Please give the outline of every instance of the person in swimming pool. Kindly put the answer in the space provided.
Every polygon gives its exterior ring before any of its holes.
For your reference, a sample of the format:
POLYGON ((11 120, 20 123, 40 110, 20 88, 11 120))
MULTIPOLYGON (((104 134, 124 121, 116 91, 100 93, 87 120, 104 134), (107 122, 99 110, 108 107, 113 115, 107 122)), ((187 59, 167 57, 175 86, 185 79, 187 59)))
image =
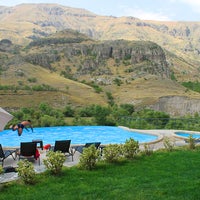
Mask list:
POLYGON ((23 121, 19 123, 16 125, 11 125, 10 128, 14 131, 18 130, 16 131, 18 131, 18 135, 21 136, 24 128, 28 131, 29 131, 27 127, 28 125, 31 129, 33 133, 33 128, 31 124, 31 120, 25 120, 27 121, 23 121))

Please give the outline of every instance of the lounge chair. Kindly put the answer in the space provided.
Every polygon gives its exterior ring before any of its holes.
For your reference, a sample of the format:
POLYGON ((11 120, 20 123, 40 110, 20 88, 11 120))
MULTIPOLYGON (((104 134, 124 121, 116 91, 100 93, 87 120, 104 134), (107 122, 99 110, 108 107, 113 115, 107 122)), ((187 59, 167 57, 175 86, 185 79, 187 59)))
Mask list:
POLYGON ((14 160, 16 159, 16 150, 3 150, 1 143, 0 146, 0 161, 2 162, 2 166, 3 168, 4 160, 11 155, 14 160), (15 153, 15 156, 12 155, 15 153))
POLYGON ((33 142, 21 142, 20 144, 20 148, 18 156, 19 156, 19 160, 22 159, 33 159, 37 160, 38 158, 38 162, 40 166, 40 155, 37 149, 37 143, 33 142))
POLYGON ((83 149, 86 148, 87 148, 92 145, 94 145, 96 148, 97 150, 100 146, 101 142, 90 142, 92 143, 87 143, 83 146, 77 146, 75 150, 81 153, 83 153, 83 149))
POLYGON ((70 148, 71 140, 59 140, 55 141, 55 146, 53 148, 54 153, 56 151, 60 151, 66 155, 67 156, 72 156, 72 162, 73 160, 73 156, 74 154, 72 149, 70 148))
MULTIPOLYGON (((194 139, 194 143, 200 143, 200 138, 192 138, 194 139)), ((189 143, 190 139, 188 138, 183 140, 186 142, 184 143, 189 143)))

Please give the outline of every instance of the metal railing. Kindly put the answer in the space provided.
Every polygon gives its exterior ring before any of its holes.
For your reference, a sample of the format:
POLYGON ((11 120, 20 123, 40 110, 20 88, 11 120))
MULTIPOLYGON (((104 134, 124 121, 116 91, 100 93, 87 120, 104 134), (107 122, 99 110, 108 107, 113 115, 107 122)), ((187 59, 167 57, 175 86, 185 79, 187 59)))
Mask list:
POLYGON ((125 126, 132 128, 139 129, 167 129, 186 130, 191 130, 200 131, 200 118, 138 118, 128 116, 118 117, 118 125, 125 126))

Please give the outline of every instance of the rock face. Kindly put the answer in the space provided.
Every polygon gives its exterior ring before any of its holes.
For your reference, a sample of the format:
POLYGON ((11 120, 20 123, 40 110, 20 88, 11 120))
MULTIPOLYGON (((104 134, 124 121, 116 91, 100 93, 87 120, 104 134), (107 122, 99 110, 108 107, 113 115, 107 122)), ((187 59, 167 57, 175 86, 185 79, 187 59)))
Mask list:
POLYGON ((165 97, 161 97, 157 103, 149 107, 151 108, 160 111, 166 112, 170 114, 172 116, 184 116, 188 114, 194 115, 195 113, 199 113, 200 111, 200 100, 198 99, 192 99, 188 97, 182 96, 167 96, 165 97))
POLYGON ((67 60, 70 58, 71 62, 70 65, 76 64, 76 69, 74 72, 73 76, 76 77, 76 75, 90 75, 92 74, 97 76, 102 75, 113 75, 107 63, 109 60, 113 60, 115 67, 123 67, 127 74, 135 73, 136 74, 140 73, 144 74, 150 74, 157 75, 162 77, 169 78, 171 73, 163 49, 158 45, 152 42, 148 42, 134 41, 134 42, 122 40, 101 42, 90 41, 87 45, 86 43, 82 44, 83 38, 79 41, 72 39, 52 39, 50 40, 45 39, 44 41, 34 42, 34 46, 38 46, 40 48, 42 45, 45 49, 39 53, 32 54, 28 54, 25 56, 25 60, 30 63, 35 65, 39 65, 46 68, 52 69, 52 64, 58 61, 62 58, 67 60), (54 54, 51 52, 57 52, 54 54), (129 66, 126 69, 125 66, 129 66), (52 45, 52 49, 50 48, 52 45))

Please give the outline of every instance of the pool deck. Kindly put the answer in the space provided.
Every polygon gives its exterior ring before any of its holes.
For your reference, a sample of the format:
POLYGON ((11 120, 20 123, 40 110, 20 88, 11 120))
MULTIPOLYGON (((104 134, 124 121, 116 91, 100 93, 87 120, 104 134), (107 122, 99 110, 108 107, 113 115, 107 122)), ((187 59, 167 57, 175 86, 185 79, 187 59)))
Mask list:
MULTIPOLYGON (((174 144, 174 146, 181 146, 186 145, 186 144, 183 138, 175 137, 174 132, 176 131, 172 130, 142 130, 144 131, 138 130, 132 130, 134 131, 138 131, 146 133, 159 135, 159 137, 157 141, 154 141, 148 144, 150 149, 155 151, 159 149, 164 148, 163 139, 164 137, 168 137, 174 144)), ((33 161, 34 168, 37 174, 45 171, 46 169, 44 164, 42 160, 46 158, 46 150, 43 150, 39 149, 40 153, 40 164, 39 166, 38 161, 33 161)), ((18 174, 14 172, 12 172, 8 173, 0 174, 0 184, 3 183, 18 179, 18 174)), ((71 167, 77 165, 79 162, 80 154, 77 150, 74 155, 74 161, 72 161, 72 157, 71 156, 66 158, 66 161, 64 162, 64 166, 71 167)), ((17 157, 15 161, 10 155, 9 157, 4 160, 4 167, 17 167, 18 159, 17 157)), ((140 144, 140 149, 143 149, 143 144, 140 144)))

